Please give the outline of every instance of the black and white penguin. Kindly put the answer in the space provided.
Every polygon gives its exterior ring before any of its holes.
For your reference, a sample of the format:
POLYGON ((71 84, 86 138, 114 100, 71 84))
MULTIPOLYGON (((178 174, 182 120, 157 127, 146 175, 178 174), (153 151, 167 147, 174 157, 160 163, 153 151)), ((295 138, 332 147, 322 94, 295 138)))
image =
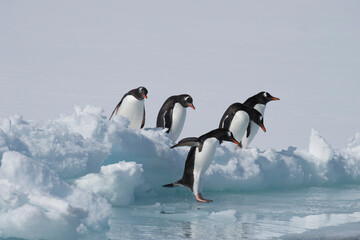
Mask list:
MULTIPOLYGON (((223 115, 220 121, 219 128, 227 129, 231 131, 236 139, 240 141, 243 137, 245 133, 250 134, 251 132, 250 127, 251 120, 262 128, 265 133, 266 131, 263 122, 263 118, 260 112, 243 104, 239 103, 234 103, 230 105, 223 115)), ((240 142, 239 147, 241 148, 243 147, 240 142)))
POLYGON ((183 128, 186 116, 186 108, 190 107, 196 110, 193 104, 193 100, 191 96, 187 94, 183 94, 169 97, 164 103, 159 111, 157 118, 157 127, 166 128, 168 129, 167 132, 172 140, 176 141, 180 135, 183 128))
POLYGON ((201 193, 202 187, 202 177, 205 171, 207 170, 214 158, 217 146, 218 146, 224 141, 231 141, 237 144, 239 144, 230 131, 225 129, 215 129, 203 135, 198 138, 192 137, 183 139, 177 144, 171 147, 172 148, 183 146, 191 146, 190 150, 187 156, 183 176, 180 180, 170 184, 163 185, 163 187, 176 187, 180 185, 187 187, 192 191, 197 201, 202 202, 210 202, 213 200, 204 199, 201 193))
MULTIPOLYGON (((270 93, 263 91, 247 99, 243 104, 258 111, 264 116, 265 109, 268 102, 276 100, 280 100, 279 98, 275 97, 273 97, 270 93)), ((243 148, 247 148, 250 143, 254 138, 259 128, 258 125, 255 124, 251 122, 250 125, 250 134, 246 133, 243 137, 242 139, 239 139, 243 148)))
POLYGON ((143 128, 143 127, 145 123, 145 111, 144 98, 148 98, 147 97, 148 90, 144 87, 138 87, 140 88, 133 89, 131 90, 123 96, 121 100, 117 105, 111 115, 109 119, 110 121, 113 116, 118 114, 122 116, 127 118, 130 122, 129 127, 131 128, 138 129, 143 128))

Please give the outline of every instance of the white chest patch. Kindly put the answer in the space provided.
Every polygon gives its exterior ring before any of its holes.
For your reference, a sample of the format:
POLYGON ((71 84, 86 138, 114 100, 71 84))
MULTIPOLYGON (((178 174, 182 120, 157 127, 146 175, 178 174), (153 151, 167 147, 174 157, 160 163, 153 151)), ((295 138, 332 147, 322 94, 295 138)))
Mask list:
POLYGON ((124 98, 118 112, 118 114, 125 117, 129 119, 130 123, 129 127, 132 128, 136 129, 140 129, 142 124, 144 108, 144 100, 139 100, 134 97, 130 95, 124 98))
POLYGON ((175 141, 178 139, 182 131, 184 124, 186 116, 186 108, 184 108, 181 104, 177 103, 175 103, 172 114, 172 122, 170 130, 170 133, 169 131, 172 140, 175 141))
MULTIPOLYGON (((253 122, 251 122, 250 133, 249 137, 246 137, 246 133, 243 137, 241 141, 243 148, 247 148, 251 142, 253 140, 259 129, 259 126, 253 122)), ((254 110, 255 109, 261 113, 264 117, 264 114, 266 106, 265 104, 257 104, 254 106, 254 110)))
POLYGON ((249 115, 244 111, 238 111, 234 116, 231 122, 229 129, 233 134, 236 140, 240 141, 243 137, 246 131, 249 121, 249 115))
POLYGON ((219 145, 219 141, 215 138, 208 138, 203 144, 202 150, 200 153, 197 147, 195 154, 194 170, 193 171, 194 177, 194 181, 193 190, 194 194, 197 194, 201 192, 202 184, 202 176, 204 173, 209 167, 213 160, 215 155, 216 149, 219 145))
POLYGON ((265 111, 266 105, 265 104, 256 104, 254 107, 254 109, 258 111, 259 111, 263 116, 265 111))
POLYGON ((216 149, 219 145, 219 141, 215 138, 208 138, 203 144, 202 150, 200 153, 198 148, 196 149, 195 156, 195 160, 194 171, 201 173, 201 174, 205 172, 208 168, 213 160, 215 155, 216 149))

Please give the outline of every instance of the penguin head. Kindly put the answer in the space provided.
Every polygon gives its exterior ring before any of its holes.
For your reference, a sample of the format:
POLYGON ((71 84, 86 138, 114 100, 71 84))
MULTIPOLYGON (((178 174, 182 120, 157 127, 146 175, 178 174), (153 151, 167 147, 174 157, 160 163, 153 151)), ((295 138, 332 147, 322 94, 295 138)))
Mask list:
POLYGON ((269 93, 265 91, 261 92, 257 94, 257 99, 259 103, 264 104, 268 103, 268 102, 276 100, 281 100, 279 99, 280 98, 274 97, 269 93))
POLYGON ((266 129, 263 122, 263 117, 261 113, 255 109, 250 109, 248 112, 249 115, 251 120, 252 121, 262 128, 263 131, 266 132, 266 129))
POLYGON ((147 94, 148 92, 146 88, 141 86, 142 87, 137 88, 135 92, 134 93, 135 97, 140 100, 144 99, 145 97, 147 100, 147 94))
POLYGON ((235 138, 232 132, 227 129, 219 128, 217 129, 216 129, 211 132, 213 136, 214 137, 218 139, 221 144, 223 142, 221 141, 226 141, 233 142, 238 145, 239 143, 235 138))
POLYGON ((194 109, 195 111, 195 108, 193 104, 193 100, 191 96, 187 94, 182 94, 184 95, 179 95, 179 103, 185 108, 190 107, 194 109))

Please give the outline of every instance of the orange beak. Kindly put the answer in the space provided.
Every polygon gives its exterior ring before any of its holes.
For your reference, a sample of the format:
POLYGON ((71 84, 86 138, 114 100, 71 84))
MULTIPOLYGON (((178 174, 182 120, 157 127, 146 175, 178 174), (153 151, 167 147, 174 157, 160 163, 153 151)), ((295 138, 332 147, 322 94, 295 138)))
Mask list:
POLYGON ((195 107, 191 104, 188 105, 195 110, 195 107))
POLYGON ((266 127, 265 129, 264 125, 261 124, 261 127, 264 132, 266 132, 266 127))
POLYGON ((274 97, 272 98, 270 99, 272 100, 281 100, 278 98, 274 97))
POLYGON ((237 140, 233 139, 232 140, 235 144, 239 145, 239 142, 237 140))
POLYGON ((143 96, 146 100, 147 98, 147 97, 144 93, 143 96))

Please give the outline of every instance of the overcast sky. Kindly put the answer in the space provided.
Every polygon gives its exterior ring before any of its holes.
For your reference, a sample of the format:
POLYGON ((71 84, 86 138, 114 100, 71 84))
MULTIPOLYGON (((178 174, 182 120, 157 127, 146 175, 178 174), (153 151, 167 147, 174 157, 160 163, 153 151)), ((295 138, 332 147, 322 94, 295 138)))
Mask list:
POLYGON ((286 149, 289 145, 307 150, 311 128, 317 128, 325 139, 336 148, 345 147, 348 139, 359 132, 360 106, 359 86, 360 74, 360 1, 346 1, 183 1, 34 1, 1 0, 0 5, 0 118, 20 114, 27 120, 55 119, 62 114, 72 114, 74 105, 95 105, 103 108, 108 117, 123 94, 133 88, 143 85, 149 90, 146 106, 147 116, 145 127, 154 127, 159 109, 167 97, 177 94, 188 93, 193 97, 196 110, 189 109, 183 133, 180 137, 199 136, 217 127, 223 113, 230 104, 243 101, 264 89, 282 100, 269 103, 265 113, 266 133, 259 132, 250 147, 286 149))

